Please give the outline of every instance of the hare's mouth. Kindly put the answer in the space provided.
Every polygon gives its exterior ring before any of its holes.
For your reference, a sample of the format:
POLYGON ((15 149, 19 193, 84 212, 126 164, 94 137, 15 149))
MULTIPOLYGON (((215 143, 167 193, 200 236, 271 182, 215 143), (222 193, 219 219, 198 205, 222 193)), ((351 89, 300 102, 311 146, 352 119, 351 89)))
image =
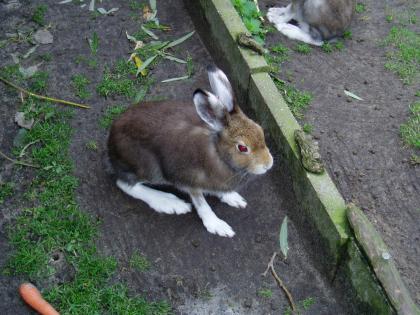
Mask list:
POLYGON ((250 170, 250 173, 257 175, 260 175, 266 173, 272 167, 272 163, 270 164, 265 164, 267 165, 261 164, 257 165, 257 166, 250 170))

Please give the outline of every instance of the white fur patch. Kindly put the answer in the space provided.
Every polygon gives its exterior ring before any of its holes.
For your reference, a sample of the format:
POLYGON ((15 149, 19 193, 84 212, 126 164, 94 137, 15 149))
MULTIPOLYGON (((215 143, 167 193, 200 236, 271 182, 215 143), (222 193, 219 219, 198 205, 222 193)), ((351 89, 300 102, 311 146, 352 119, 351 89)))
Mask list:
POLYGON ((285 24, 275 24, 276 28, 283 34, 289 38, 292 39, 301 41, 310 44, 317 46, 322 46, 323 42, 324 41, 318 41, 313 39, 309 33, 307 33, 303 30, 297 26, 287 23, 283 23, 285 24))
POLYGON ((227 204, 232 207, 241 208, 245 208, 247 205, 247 203, 245 199, 238 193, 234 191, 231 192, 223 193, 218 193, 218 197, 219 197, 221 201, 227 204))
POLYGON ((176 196, 172 194, 163 192, 143 185, 140 183, 138 183, 133 186, 131 186, 125 182, 120 180, 117 180, 116 184, 122 191, 134 198, 139 199, 143 201, 148 204, 151 208, 160 213, 173 214, 183 214, 187 213, 191 211, 191 204, 187 203, 176 196))
POLYGON ((228 79, 224 72, 217 68, 213 71, 209 71, 208 74, 209 80, 212 90, 217 97, 226 108, 230 112, 233 108, 233 91, 228 79))
POLYGON ((208 232, 221 236, 226 237, 232 237, 236 234, 231 227, 224 221, 218 218, 206 201, 203 194, 195 192, 196 193, 190 193, 191 198, 196 210, 208 232))

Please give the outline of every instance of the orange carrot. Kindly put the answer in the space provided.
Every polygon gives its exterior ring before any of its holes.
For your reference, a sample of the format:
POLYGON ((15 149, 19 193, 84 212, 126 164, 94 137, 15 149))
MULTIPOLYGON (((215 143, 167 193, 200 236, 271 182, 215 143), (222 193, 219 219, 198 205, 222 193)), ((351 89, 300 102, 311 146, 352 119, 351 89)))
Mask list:
POLYGON ((42 315, 60 315, 47 301, 43 299, 39 290, 35 286, 30 283, 24 283, 20 285, 19 290, 21 296, 25 302, 31 306, 31 307, 42 315))

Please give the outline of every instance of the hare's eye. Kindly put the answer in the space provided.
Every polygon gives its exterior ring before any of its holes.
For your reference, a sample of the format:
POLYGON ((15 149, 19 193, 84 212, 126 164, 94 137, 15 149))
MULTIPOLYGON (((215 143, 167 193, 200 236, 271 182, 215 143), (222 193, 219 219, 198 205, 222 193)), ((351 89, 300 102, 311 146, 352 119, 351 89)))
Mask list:
POLYGON ((239 151, 243 153, 247 153, 248 152, 248 148, 246 146, 239 144, 238 143, 237 147, 239 151))

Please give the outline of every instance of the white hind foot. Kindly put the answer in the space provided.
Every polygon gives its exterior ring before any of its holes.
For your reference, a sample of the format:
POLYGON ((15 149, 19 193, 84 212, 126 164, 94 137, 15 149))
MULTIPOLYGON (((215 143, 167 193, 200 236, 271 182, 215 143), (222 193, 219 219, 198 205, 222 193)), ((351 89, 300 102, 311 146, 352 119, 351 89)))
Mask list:
POLYGON ((163 192, 143 185, 142 183, 137 183, 132 186, 121 180, 117 180, 116 184, 122 191, 134 198, 139 199, 143 201, 148 204, 151 208, 160 213, 171 214, 183 214, 187 213, 191 211, 191 204, 187 203, 176 196, 172 194, 163 192))
POLYGON ((236 234, 231 227, 224 221, 218 218, 206 201, 202 192, 203 191, 196 191, 189 191, 190 196, 199 216, 202 219, 203 223, 207 230, 210 233, 225 237, 232 237, 236 234))
POLYGON ((306 32, 297 26, 292 24, 287 23, 276 25, 276 28, 284 35, 291 39, 297 40, 310 44, 317 46, 321 46, 323 45, 323 41, 319 41, 312 38, 310 34, 306 32))
POLYGON ((225 192, 217 193, 217 195, 221 201, 227 204, 232 207, 240 208, 244 208, 248 205, 247 204, 246 200, 238 193, 234 191, 230 192, 223 193, 225 192))
POLYGON ((267 17, 270 22, 274 24, 283 24, 288 22, 294 18, 294 14, 293 14, 291 9, 291 5, 290 3, 287 7, 273 8, 268 9, 267 17))

